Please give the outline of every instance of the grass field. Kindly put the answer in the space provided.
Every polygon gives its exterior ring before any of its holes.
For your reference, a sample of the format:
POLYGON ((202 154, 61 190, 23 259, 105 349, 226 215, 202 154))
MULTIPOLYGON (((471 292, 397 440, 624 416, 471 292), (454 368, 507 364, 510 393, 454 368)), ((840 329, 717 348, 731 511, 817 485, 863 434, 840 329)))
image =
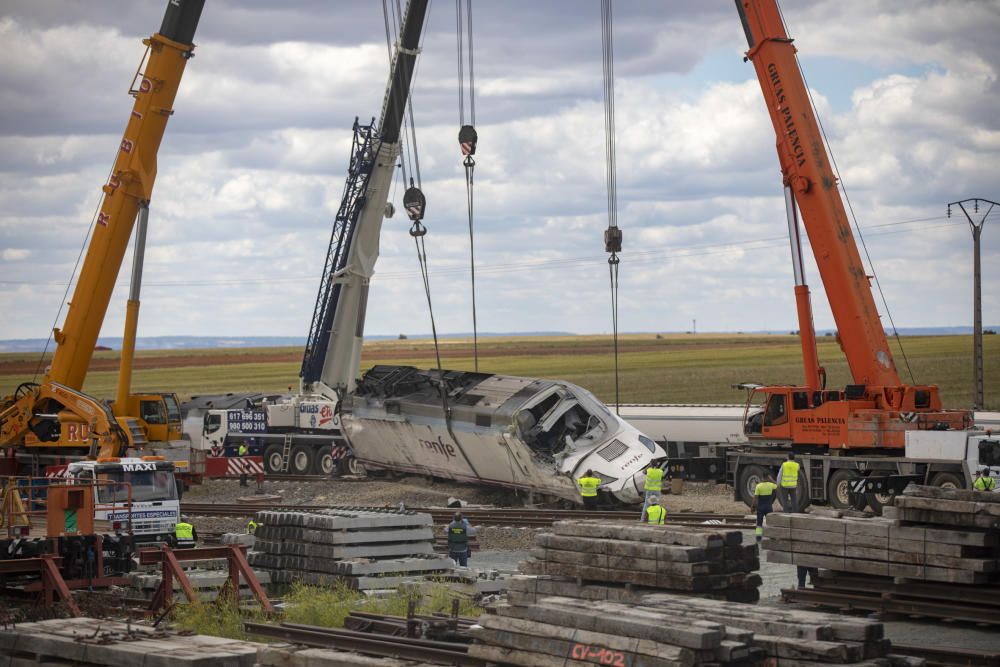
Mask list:
MULTIPOLYGON (((641 334, 624 336, 620 346, 620 393, 623 402, 741 403, 744 393, 730 387, 736 382, 793 383, 803 380, 798 337, 789 335, 641 334)), ((148 351, 138 352, 133 390, 172 390, 184 398, 198 394, 257 391, 278 391, 297 385, 301 351, 298 347, 245 349, 148 351)), ((564 379, 584 386, 609 403, 614 400, 614 380, 610 338, 606 336, 573 336, 569 337, 491 338, 479 341, 479 368, 485 372, 564 379)), ((904 337, 903 346, 915 383, 939 384, 946 407, 970 407, 972 400, 971 336, 904 337)), ((429 340, 377 341, 364 346, 363 368, 379 363, 405 364, 428 368, 435 365, 433 344, 429 340)), ((117 352, 96 352, 84 390, 99 396, 112 397, 116 382, 117 352)), ((7 394, 21 382, 32 379, 39 355, 23 354, 0 354, 0 393, 7 394)), ((1000 410, 1000 336, 984 336, 987 409, 1000 410)), ((849 383, 848 368, 833 337, 821 337, 818 351, 827 369, 831 388, 849 383)), ((443 367, 457 370, 473 369, 471 341, 449 339, 441 344, 443 367)), ((898 345, 892 342, 896 363, 905 382, 911 379, 898 345)))

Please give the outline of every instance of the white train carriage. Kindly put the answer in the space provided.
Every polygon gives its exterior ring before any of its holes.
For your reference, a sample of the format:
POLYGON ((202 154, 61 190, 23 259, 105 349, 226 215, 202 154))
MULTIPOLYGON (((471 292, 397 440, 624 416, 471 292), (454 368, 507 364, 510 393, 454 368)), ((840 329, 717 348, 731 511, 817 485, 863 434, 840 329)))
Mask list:
POLYGON ((424 370, 403 366, 379 365, 367 372, 352 393, 342 399, 342 423, 355 455, 365 466, 387 468, 448 479, 491 484, 582 502, 575 480, 590 468, 602 481, 601 490, 606 498, 626 505, 641 502, 645 467, 665 456, 664 451, 650 438, 614 414, 586 389, 567 382, 469 372, 424 370))

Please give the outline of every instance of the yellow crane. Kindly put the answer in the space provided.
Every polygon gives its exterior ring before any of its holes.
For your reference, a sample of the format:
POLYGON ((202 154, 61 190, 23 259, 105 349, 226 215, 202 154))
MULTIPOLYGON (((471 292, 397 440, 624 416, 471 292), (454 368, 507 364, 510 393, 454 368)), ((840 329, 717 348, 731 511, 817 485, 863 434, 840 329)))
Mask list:
MULTIPOLYGON (((56 347, 51 364, 40 383, 25 382, 0 402, 0 448, 32 451, 34 462, 48 458, 54 462, 83 453, 92 456, 119 456, 129 447, 141 447, 149 441, 164 441, 180 437, 180 415, 175 394, 130 394, 130 379, 138 311, 138 284, 134 278, 128 306, 117 399, 112 406, 81 391, 138 213, 142 212, 140 236, 144 237, 145 215, 157 172, 157 154, 186 64, 193 54, 193 39, 205 0, 169 0, 160 30, 144 41, 147 48, 129 92, 134 102, 109 180, 103 187, 103 200, 63 326, 53 331, 56 347)), ((141 273, 141 254, 137 262, 141 273)))

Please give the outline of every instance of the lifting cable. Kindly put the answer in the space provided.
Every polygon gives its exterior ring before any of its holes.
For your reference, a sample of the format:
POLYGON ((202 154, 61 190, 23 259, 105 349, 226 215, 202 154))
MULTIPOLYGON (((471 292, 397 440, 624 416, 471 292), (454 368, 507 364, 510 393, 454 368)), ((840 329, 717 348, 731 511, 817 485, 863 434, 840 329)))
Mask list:
POLYGON ((617 222, 617 189, 616 180, 614 98, 613 27, 611 0, 601 0, 601 9, 604 98, 605 140, 608 219, 609 223, 604 233, 605 250, 610 254, 608 258, 612 312, 616 414, 620 414, 620 380, 619 357, 618 311, 618 290, 619 284, 618 273, 620 261, 617 253, 622 251, 622 233, 617 222))
MULTIPOLYGON (((808 95, 812 109, 828 152, 832 166, 844 198, 870 269, 887 317, 893 330, 893 336, 897 343, 912 384, 916 384, 916 380, 908 360, 903 343, 895 324, 887 301, 857 218, 844 181, 839 170, 832 147, 827 135, 803 69, 796 52, 794 57, 808 95)), ((779 12, 787 36, 789 29, 779 6, 779 12)))
POLYGON ((463 0, 456 0, 457 71, 458 75, 458 98, 460 127, 458 138, 462 154, 467 186, 467 208, 470 248, 471 287, 474 355, 474 370, 478 373, 478 334, 476 300, 474 241, 474 200, 473 193, 475 160, 474 159, 478 138, 475 128, 475 88, 472 19, 472 7, 471 0, 465 0, 465 23, 463 27, 463 0), (465 106, 465 81, 464 68, 466 40, 469 46, 467 51, 470 122, 466 125, 465 106), (467 37, 463 39, 463 31, 467 37))
MULTIPOLYGON (((402 127, 400 164, 405 183, 407 166, 409 165, 409 186, 403 196, 403 205, 407 215, 412 223, 409 233, 414 239, 431 325, 443 412, 446 427, 459 452, 474 475, 479 478, 480 475, 464 450, 453 429, 451 415, 451 409, 448 403, 448 391, 441 362, 440 347, 433 310, 429 277, 429 269, 425 241, 427 229, 422 221, 426 210, 426 199, 421 189, 422 186, 412 101, 412 87, 416 77, 414 72, 411 82, 411 90, 407 98, 407 111, 402 127), (410 151, 406 152, 408 143, 410 151)), ((389 8, 383 0, 383 14, 385 19, 387 43, 391 55, 389 17, 392 12, 393 34, 398 33, 398 26, 402 26, 403 14, 399 0, 389 0, 389 8)))

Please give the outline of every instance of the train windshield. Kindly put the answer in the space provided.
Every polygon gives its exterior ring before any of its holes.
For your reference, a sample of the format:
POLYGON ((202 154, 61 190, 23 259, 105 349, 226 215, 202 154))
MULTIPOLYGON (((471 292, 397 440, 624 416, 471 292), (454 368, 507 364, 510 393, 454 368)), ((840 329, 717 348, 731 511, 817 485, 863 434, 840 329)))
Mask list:
POLYGON ((579 441, 584 440, 589 444, 602 437, 608 428, 605 423, 589 406, 585 407, 575 396, 564 389, 556 387, 531 406, 519 411, 516 417, 519 431, 526 444, 539 454, 553 456, 561 454, 576 447, 579 441))

